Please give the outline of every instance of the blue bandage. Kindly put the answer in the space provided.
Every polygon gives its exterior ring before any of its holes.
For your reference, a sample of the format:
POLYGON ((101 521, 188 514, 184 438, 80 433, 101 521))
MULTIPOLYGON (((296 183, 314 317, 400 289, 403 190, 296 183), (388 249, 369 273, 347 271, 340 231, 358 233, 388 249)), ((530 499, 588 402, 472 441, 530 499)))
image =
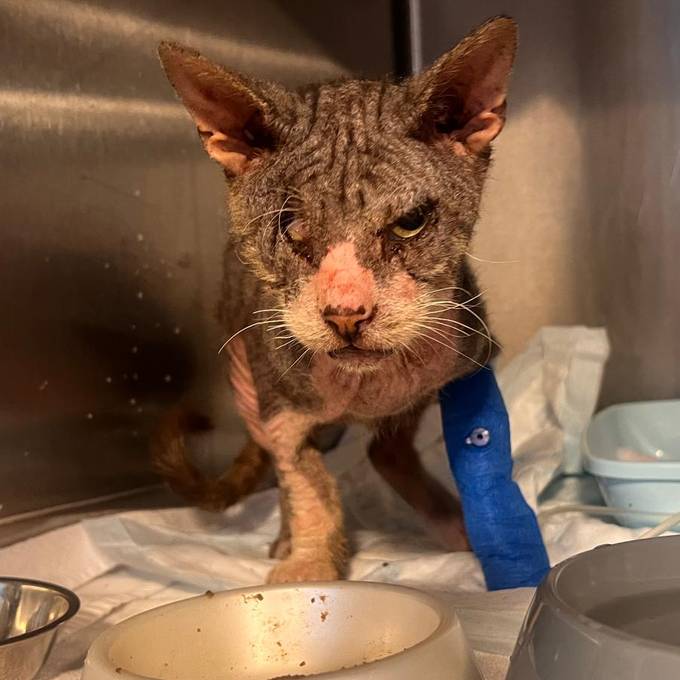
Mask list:
POLYGON ((444 436, 450 465, 460 493, 466 529, 471 546, 481 563, 488 589, 493 590, 538 585, 549 570, 549 562, 535 514, 526 502, 517 484, 513 481, 509 418, 492 369, 482 369, 473 375, 450 383, 440 391, 440 400, 444 436))

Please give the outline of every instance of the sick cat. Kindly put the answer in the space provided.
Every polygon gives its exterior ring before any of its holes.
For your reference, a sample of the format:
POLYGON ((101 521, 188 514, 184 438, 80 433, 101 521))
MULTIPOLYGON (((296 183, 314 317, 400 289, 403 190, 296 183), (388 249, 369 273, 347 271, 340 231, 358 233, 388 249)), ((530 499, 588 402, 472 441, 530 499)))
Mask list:
POLYGON ((230 471, 218 480, 204 480, 185 456, 183 433, 193 425, 171 417, 153 446, 155 465, 173 487, 204 507, 221 508, 252 487, 271 458, 280 486, 282 529, 272 554, 282 559, 269 575, 271 583, 336 579, 344 574, 348 554, 338 490, 312 441, 315 428, 330 423, 362 422, 376 430, 369 454, 377 469, 407 501, 433 519, 441 537, 454 548, 467 546, 456 502, 423 470, 412 443, 419 416, 444 384, 483 367, 494 352, 480 295, 466 257, 490 160, 490 145, 504 125, 507 83, 516 51, 517 29, 513 20, 502 16, 485 23, 423 73, 400 83, 347 80, 293 90, 226 71, 188 48, 164 42, 158 51, 166 74, 194 120, 206 152, 221 165, 227 178, 230 227, 224 258, 224 279, 220 318, 226 339, 223 348, 237 407, 251 437, 230 471))

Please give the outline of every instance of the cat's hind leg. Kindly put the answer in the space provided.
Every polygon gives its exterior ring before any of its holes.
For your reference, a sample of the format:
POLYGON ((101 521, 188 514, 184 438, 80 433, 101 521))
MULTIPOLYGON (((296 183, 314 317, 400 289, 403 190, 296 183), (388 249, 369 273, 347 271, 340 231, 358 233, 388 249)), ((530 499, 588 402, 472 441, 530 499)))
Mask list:
POLYGON ((452 551, 462 551, 470 549, 465 530, 460 502, 438 481, 424 468, 413 442, 417 428, 420 413, 413 413, 387 419, 381 425, 369 447, 369 457, 376 470, 389 485, 417 512, 425 519, 429 532, 444 547, 452 551))

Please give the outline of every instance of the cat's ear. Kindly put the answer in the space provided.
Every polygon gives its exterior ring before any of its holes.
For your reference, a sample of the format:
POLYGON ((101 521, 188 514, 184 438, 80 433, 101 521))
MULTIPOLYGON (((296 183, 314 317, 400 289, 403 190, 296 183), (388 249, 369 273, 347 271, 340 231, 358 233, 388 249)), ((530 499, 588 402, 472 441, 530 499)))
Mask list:
POLYGON ((447 142, 456 154, 463 155, 479 155, 488 152, 490 143, 500 133, 505 121, 507 87, 517 47, 518 30, 515 21, 506 17, 498 17, 487 22, 467 36, 452 50, 441 57, 428 69, 408 82, 417 102, 416 135, 428 141, 447 142))
POLYGON ((207 59, 194 50, 174 43, 164 42, 159 45, 158 53, 166 75, 192 117, 197 127, 205 149, 211 157, 223 166, 228 175, 233 177, 244 173, 264 154, 272 149, 273 142, 269 122, 271 111, 268 104, 242 76, 228 71, 207 59))

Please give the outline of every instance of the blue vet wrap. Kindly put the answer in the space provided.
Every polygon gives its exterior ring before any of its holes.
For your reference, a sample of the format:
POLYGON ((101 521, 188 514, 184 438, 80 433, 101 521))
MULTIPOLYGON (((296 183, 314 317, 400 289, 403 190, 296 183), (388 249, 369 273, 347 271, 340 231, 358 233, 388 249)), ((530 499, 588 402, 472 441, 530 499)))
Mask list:
POLYGON ((450 465, 460 493, 468 539, 481 564, 488 589, 493 590, 538 585, 549 570, 549 562, 535 514, 526 502, 517 484, 513 481, 509 417, 492 369, 483 369, 471 376, 448 384, 439 392, 444 436, 450 465))

